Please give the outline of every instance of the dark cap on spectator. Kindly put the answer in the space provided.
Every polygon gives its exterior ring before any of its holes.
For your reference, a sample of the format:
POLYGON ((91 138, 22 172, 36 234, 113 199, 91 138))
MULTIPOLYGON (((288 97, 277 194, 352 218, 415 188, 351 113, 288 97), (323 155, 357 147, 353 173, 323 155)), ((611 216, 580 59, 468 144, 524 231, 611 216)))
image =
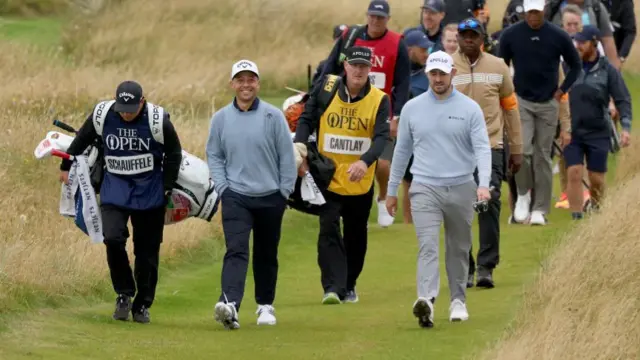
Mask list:
POLYGON ((341 25, 336 25, 333 29, 333 38, 334 40, 341 36, 344 30, 347 29, 348 26, 344 24, 339 24, 341 25))
POLYGON ((475 18, 467 18, 459 23, 458 28, 458 32, 468 31, 472 31, 477 33, 481 35, 484 35, 484 28, 482 24, 475 18))
POLYGON ((347 63, 352 64, 364 64, 370 66, 372 65, 371 61, 372 53, 370 49, 365 47, 359 46, 354 46, 347 49, 345 53, 347 63))
POLYGON ((427 9, 438 13, 444 13, 446 8, 445 2, 442 0, 425 0, 423 5, 422 7, 423 9, 427 9))
POLYGON ((600 41, 600 32, 598 28, 592 25, 585 25, 582 30, 574 35, 574 39, 579 42, 596 41, 600 41))
POLYGON ((114 111, 118 112, 133 113, 138 112, 139 105, 143 96, 143 93, 141 85, 134 81, 124 81, 117 86, 116 93, 114 111))
POLYGON ((431 48, 433 46, 433 42, 431 42, 423 31, 418 29, 415 29, 408 32, 405 36, 405 44, 409 47, 416 46, 420 48, 427 49, 431 48))
POLYGON ((388 17, 390 16, 390 8, 388 2, 385 0, 374 0, 370 2, 367 13, 369 15, 388 17))

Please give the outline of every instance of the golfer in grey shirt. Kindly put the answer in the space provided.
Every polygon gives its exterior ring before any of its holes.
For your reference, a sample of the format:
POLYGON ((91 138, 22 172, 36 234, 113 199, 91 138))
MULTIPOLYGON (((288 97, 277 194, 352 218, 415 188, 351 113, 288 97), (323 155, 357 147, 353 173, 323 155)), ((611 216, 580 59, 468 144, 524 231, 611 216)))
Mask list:
POLYGON ((446 267, 450 291, 450 321, 466 321, 469 316, 465 305, 469 255, 472 239, 471 225, 473 220, 474 202, 490 200, 489 184, 491 173, 491 149, 483 113, 479 105, 475 101, 456 90, 451 84, 455 71, 451 56, 441 50, 429 56, 426 69, 430 85, 429 90, 407 102, 401 113, 397 141, 392 163, 386 206, 391 215, 396 213, 398 188, 412 154, 414 158, 411 168, 413 179, 409 192, 412 213, 419 243, 417 282, 418 298, 414 304, 413 311, 421 327, 433 327, 433 304, 439 293, 440 281, 438 251, 441 223, 445 225, 446 267), (478 168, 478 187, 474 179, 474 171, 478 168))

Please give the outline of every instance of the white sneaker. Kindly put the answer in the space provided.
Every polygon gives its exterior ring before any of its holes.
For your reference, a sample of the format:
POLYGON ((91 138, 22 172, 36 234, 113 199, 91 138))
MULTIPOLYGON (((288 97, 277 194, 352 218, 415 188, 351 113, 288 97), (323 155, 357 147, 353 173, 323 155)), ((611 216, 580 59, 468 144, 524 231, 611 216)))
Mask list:
POLYGON ((214 319, 218 322, 222 324, 225 328, 231 330, 238 329, 240 326, 238 319, 238 314, 234 304, 232 303, 219 302, 215 305, 214 314, 214 319))
POLYGON ((275 325, 276 323, 275 310, 273 306, 269 305, 259 305, 256 312, 258 316, 257 325, 275 325))
POLYGON ((533 225, 546 225, 546 220, 542 211, 533 211, 531 215, 530 224, 533 225))
POLYGON ((432 328, 434 325, 434 310, 433 303, 428 299, 421 297, 414 302, 413 307, 413 315, 418 318, 419 326, 425 328, 432 328))
POLYGON ((513 216, 516 222, 524 222, 530 214, 529 208, 530 210, 531 196, 529 191, 526 195, 519 195, 516 203, 513 216))
POLYGON ((389 214, 386 207, 386 200, 381 200, 379 201, 378 202, 378 224, 382 227, 388 227, 392 225, 394 221, 394 217, 389 214))
POLYGON ((456 299, 451 302, 450 309, 450 316, 449 318, 451 322, 465 321, 469 319, 469 315, 465 303, 458 299, 456 299))

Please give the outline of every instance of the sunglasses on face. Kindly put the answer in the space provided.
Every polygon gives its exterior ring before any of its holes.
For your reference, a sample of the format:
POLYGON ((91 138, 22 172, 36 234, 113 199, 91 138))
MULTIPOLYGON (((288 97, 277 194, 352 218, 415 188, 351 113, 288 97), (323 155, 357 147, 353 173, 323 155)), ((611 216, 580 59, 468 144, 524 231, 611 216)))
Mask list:
POLYGON ((458 29, 459 31, 470 30, 475 30, 481 28, 481 24, 476 20, 472 19, 469 19, 462 22, 458 25, 458 29))

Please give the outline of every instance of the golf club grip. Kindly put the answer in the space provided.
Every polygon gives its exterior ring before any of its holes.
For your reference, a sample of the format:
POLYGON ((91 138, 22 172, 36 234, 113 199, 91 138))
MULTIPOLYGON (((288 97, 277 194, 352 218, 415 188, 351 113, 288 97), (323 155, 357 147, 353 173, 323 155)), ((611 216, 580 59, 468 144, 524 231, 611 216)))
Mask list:
POLYGON ((72 127, 69 125, 64 123, 57 119, 53 121, 53 125, 58 127, 64 130, 72 133, 76 133, 76 130, 72 127))
POLYGON ((65 152, 56 149, 52 149, 54 150, 51 150, 51 155, 54 156, 69 160, 74 160, 74 156, 70 155, 65 152))

